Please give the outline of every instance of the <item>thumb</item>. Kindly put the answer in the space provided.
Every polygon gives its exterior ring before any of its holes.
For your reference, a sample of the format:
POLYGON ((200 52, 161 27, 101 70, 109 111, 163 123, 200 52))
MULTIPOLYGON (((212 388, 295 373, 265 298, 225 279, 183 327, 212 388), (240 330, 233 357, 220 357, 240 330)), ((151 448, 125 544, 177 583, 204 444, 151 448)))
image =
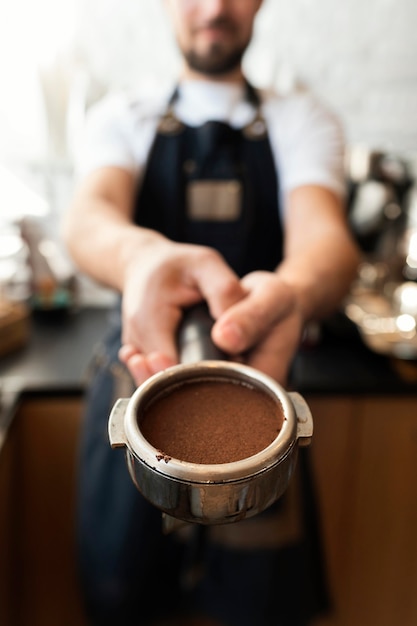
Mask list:
POLYGON ((218 319, 212 329, 212 338, 218 347, 231 354, 240 354, 254 347, 279 321, 286 317, 294 306, 294 298, 291 291, 275 274, 266 272, 253 272, 241 281, 246 290, 246 296, 242 299, 228 308, 218 319))

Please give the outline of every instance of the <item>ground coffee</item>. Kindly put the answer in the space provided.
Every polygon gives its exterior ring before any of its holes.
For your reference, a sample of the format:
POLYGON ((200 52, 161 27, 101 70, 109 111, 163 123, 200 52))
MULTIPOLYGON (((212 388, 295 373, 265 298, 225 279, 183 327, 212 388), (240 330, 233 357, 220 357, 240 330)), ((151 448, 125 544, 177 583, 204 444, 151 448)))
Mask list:
POLYGON ((185 461, 202 464, 216 464, 237 461, 251 456, 267 447, 276 437, 281 428, 283 420, 283 410, 281 404, 266 393, 248 385, 237 382, 211 381, 195 381, 180 385, 154 400, 145 410, 140 419, 140 429, 147 441, 160 451, 163 458, 172 457, 185 461))

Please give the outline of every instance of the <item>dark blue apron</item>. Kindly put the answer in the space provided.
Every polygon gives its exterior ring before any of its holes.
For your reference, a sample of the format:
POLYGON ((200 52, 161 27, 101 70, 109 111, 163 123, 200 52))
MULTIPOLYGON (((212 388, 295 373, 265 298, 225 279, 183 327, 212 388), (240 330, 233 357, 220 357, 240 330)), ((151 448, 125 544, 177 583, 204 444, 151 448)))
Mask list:
MULTIPOLYGON (((300 454, 297 473, 287 493, 266 512, 243 522, 213 527, 190 525, 166 535, 162 533, 162 513, 143 499, 131 481, 122 450, 109 448, 107 423, 111 408, 118 397, 130 397, 134 389, 130 375, 117 359, 121 336, 120 309, 112 313, 109 332, 93 361, 80 454, 78 525, 78 548, 82 589, 91 623, 96 625, 139 626, 151 625, 154 619, 189 613, 207 616, 223 626, 301 626, 325 607, 327 602, 307 455, 300 454)), ((135 222, 163 233, 173 240, 212 246, 219 251, 240 276, 257 269, 274 270, 282 257, 282 230, 279 218, 277 176, 265 125, 259 113, 257 93, 248 85, 248 97, 258 111, 252 123, 240 131, 220 122, 209 122, 197 128, 187 127, 174 117, 171 104, 162 119, 151 150, 144 179, 135 202, 135 222), (210 208, 214 205, 219 207, 214 219, 210 208)))

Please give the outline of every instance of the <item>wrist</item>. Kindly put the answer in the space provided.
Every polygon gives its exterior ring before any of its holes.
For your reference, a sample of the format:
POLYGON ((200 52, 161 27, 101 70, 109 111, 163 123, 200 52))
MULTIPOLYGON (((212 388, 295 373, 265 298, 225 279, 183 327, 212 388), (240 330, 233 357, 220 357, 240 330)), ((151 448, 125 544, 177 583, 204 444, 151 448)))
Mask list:
POLYGON ((168 240, 164 236, 157 232, 150 229, 135 226, 130 228, 128 234, 121 243, 120 248, 120 263, 122 280, 120 286, 121 290, 131 274, 138 272, 138 268, 148 266, 152 258, 155 259, 161 255, 157 251, 168 244, 168 240))

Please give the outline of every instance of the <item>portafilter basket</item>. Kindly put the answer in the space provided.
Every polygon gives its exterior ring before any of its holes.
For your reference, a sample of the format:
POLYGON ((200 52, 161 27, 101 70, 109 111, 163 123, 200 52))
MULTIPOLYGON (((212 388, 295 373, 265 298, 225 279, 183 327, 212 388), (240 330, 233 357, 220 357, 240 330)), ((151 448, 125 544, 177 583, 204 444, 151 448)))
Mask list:
POLYGON ((198 306, 187 312, 179 332, 179 342, 181 363, 154 375, 137 388, 131 397, 118 399, 114 405, 109 418, 108 428, 110 444, 114 448, 124 446, 129 473, 135 485, 145 498, 164 513, 165 531, 169 531, 170 519, 175 527, 176 520, 207 525, 230 523, 254 516, 267 508, 285 492, 296 465, 298 447, 310 444, 313 431, 313 421, 308 405, 299 393, 287 391, 270 377, 252 367, 226 360, 210 340, 212 321, 205 306, 198 306), (236 461, 212 464, 194 463, 175 458, 150 444, 141 431, 141 420, 145 412, 152 404, 185 386, 192 389, 195 382, 230 383, 259 391, 275 402, 282 416, 279 432, 273 441, 263 449, 248 457, 236 461))

